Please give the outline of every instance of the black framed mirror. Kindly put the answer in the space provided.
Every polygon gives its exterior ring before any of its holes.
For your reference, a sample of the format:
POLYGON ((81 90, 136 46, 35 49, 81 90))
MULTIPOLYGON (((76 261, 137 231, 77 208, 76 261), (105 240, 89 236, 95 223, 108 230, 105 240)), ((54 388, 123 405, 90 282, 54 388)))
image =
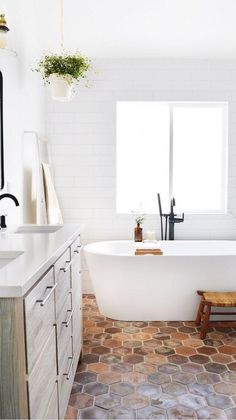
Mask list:
POLYGON ((3 119, 3 76, 1 70, 0 73, 0 189, 1 191, 4 187, 4 144, 4 140, 3 119))

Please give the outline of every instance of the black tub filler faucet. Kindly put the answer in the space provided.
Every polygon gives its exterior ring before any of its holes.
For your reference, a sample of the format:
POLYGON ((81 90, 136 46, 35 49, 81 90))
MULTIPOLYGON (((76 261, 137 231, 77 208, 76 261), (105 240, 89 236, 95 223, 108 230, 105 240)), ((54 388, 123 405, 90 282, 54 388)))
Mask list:
POLYGON ((170 206, 170 213, 166 214, 164 213, 163 215, 162 210, 162 209, 160 193, 157 194, 159 208, 159 212, 161 224, 161 240, 167 240, 167 231, 169 226, 169 240, 174 240, 174 231, 175 223, 180 223, 184 222, 184 213, 182 213, 182 217, 175 217, 177 216, 174 212, 175 203, 175 199, 171 197, 170 206), (163 217, 165 220, 165 232, 164 234, 163 227, 163 217))

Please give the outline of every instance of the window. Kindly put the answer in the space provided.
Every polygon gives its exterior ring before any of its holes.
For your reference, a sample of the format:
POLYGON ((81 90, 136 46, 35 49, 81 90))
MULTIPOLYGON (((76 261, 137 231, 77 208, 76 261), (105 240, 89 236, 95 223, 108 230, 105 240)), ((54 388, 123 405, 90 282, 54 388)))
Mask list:
POLYGON ((156 192, 160 192, 165 204, 166 209, 171 196, 176 197, 177 210, 192 213, 221 213, 226 211, 226 180, 227 158, 227 103, 192 102, 188 103, 136 102, 117 102, 117 213, 128 213, 142 205, 146 213, 158 213, 156 192))

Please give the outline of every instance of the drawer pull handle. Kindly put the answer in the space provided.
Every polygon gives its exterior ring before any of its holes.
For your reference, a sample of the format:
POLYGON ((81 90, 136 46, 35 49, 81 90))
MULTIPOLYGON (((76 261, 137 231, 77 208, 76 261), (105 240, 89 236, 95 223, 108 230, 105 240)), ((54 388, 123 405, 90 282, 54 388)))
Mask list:
POLYGON ((79 254, 81 252, 78 250, 74 250, 74 253, 79 254))
POLYGON ((56 282, 54 286, 49 286, 45 289, 50 289, 50 290, 46 297, 43 299, 36 300, 36 303, 40 303, 40 306, 44 306, 48 300, 52 293, 53 293, 57 286, 57 284, 56 282))
POLYGON ((74 361, 74 355, 73 357, 69 357, 68 360, 71 360, 69 368, 67 373, 62 374, 67 377, 65 378, 68 380, 69 380, 71 375, 74 361))
POLYGON ((70 324, 72 318, 73 312, 73 310, 69 310, 66 312, 69 312, 69 316, 67 320, 68 321, 63 321, 62 324, 66 326, 64 327, 68 327, 70 324))
POLYGON ((61 271, 66 272, 67 272, 70 267, 72 263, 72 259, 71 261, 66 261, 67 266, 63 268, 60 268, 61 271))

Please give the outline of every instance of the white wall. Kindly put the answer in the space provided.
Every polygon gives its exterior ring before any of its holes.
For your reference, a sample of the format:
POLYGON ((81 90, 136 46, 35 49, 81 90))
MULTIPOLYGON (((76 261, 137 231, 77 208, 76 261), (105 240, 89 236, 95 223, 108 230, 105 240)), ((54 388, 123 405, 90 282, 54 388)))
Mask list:
POLYGON ((22 201, 22 144, 23 134, 25 130, 35 130, 41 135, 45 135, 45 89, 41 80, 38 74, 31 71, 46 45, 46 41, 45 34, 42 30, 42 22, 45 22, 44 31, 48 25, 43 17, 45 13, 45 9, 40 6, 40 1, 34 2, 27 0, 21 0, 20 4, 14 0, 2 0, 0 3, 0 10, 6 13, 7 22, 10 29, 8 36, 8 47, 17 51, 17 58, 12 58, 0 50, 0 69, 3 73, 4 85, 4 133, 5 165, 6 185, 3 192, 7 191, 16 195, 20 202, 20 207, 16 208, 10 200, 5 200, 0 203, 0 213, 6 210, 8 214, 8 224, 22 223, 22 211, 24 203, 22 201))
MULTIPOLYGON (((53 103, 48 97, 47 108, 47 129, 52 145, 56 185, 64 216, 65 222, 77 222, 87 224, 83 237, 83 243, 101 240, 114 239, 127 239, 132 237, 134 224, 133 219, 130 215, 116 215, 115 143, 116 121, 115 111, 117 100, 224 101, 229 101, 229 173, 228 204, 229 212, 236 212, 236 61, 166 60, 145 60, 99 59, 94 62, 94 70, 90 76, 90 88, 81 87, 71 103, 53 103)), ((176 226, 176 238, 204 238, 209 239, 236 238, 236 217, 229 215, 187 215, 184 223, 176 226)), ((144 225, 144 229, 154 229, 159 233, 159 221, 157 216, 149 216, 144 225)), ((92 287, 86 270, 84 276, 84 290, 91 291, 92 287)))

